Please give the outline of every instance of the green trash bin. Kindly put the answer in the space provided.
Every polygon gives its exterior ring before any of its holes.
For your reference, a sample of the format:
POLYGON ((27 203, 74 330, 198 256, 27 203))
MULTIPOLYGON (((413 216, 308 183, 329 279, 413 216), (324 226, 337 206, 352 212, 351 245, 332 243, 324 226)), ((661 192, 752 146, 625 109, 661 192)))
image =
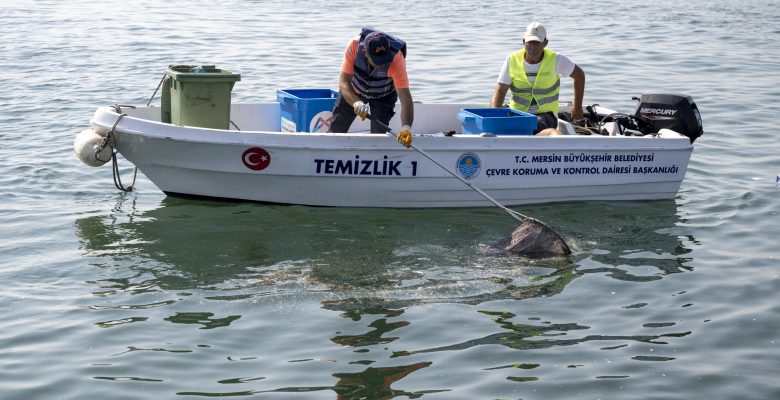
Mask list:
POLYGON ((217 68, 213 65, 194 66, 186 65, 170 65, 166 72, 161 95, 161 122, 180 125, 220 129, 229 129, 230 120, 231 92, 235 82, 240 80, 240 74, 234 74, 229 71, 217 68))

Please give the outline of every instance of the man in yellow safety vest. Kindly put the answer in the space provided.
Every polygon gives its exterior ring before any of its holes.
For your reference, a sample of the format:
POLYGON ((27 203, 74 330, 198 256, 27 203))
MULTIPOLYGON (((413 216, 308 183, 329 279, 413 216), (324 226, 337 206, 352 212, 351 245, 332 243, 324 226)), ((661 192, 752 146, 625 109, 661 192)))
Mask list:
POLYGON ((574 97, 570 117, 575 121, 583 117, 582 105, 585 83, 585 72, 567 57, 546 48, 548 41, 545 28, 540 22, 533 22, 527 27, 523 37, 524 48, 509 55, 504 62, 498 80, 498 84, 491 100, 491 107, 502 107, 508 90, 512 92, 510 103, 511 108, 537 115, 537 127, 534 133, 538 135, 551 135, 562 134, 558 128, 558 112, 560 84, 560 76, 568 76, 574 79, 574 97))

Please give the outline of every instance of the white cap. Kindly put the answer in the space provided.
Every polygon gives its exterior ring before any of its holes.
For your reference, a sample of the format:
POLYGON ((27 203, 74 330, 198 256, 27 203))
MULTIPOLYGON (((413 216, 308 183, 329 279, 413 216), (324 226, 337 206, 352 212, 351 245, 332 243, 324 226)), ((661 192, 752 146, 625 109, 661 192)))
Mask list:
POLYGON ((534 41, 543 42, 546 38, 546 29, 541 23, 537 22, 533 22, 528 25, 525 32, 523 37, 524 41, 534 41))

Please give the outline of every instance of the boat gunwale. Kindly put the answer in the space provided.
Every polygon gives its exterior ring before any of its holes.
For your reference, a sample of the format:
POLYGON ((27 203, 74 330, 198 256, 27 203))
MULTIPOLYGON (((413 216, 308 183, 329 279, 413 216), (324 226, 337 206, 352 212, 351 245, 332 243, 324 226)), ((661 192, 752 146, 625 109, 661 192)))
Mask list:
MULTIPOLYGON (((281 149, 320 150, 351 150, 376 151, 401 150, 390 135, 383 135, 357 132, 345 133, 324 133, 229 130, 174 125, 128 114, 117 125, 115 129, 119 134, 131 134, 153 138, 195 143, 247 146, 261 145, 281 149), (309 143, 292 144, 283 140, 291 138, 297 141, 306 139, 309 143), (342 139, 328 145, 321 144, 326 138, 337 138, 342 139), (362 143, 350 145, 350 141, 375 142, 370 144, 362 143), (162 129, 140 129, 146 126, 151 126, 162 129), (320 143, 312 144, 311 139, 316 139, 320 143), (386 146, 376 144, 386 142, 386 146)), ((425 143, 427 151, 462 151, 466 149, 477 151, 681 151, 692 152, 694 147, 687 137, 646 137, 587 135, 566 135, 541 137, 532 135, 506 135, 502 136, 423 134, 415 136, 416 141, 425 143), (586 141, 598 141, 598 145, 586 141), (449 146, 441 146, 444 142, 449 146), (686 145, 679 146, 684 141, 686 145)), ((112 106, 104 106, 97 109, 91 121, 93 128, 100 128, 105 131, 110 130, 120 115, 112 106)), ((136 107, 141 110, 158 107, 136 107)))

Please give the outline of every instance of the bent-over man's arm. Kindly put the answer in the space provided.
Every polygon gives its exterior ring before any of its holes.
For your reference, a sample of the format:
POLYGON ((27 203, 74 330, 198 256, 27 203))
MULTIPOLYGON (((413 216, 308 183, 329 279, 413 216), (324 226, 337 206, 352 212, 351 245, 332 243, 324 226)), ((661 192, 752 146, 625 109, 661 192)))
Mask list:
POLYGON ((414 116, 414 106, 412 96, 409 88, 400 88, 396 89, 401 105, 401 116, 400 114, 401 124, 404 125, 410 126, 413 124, 414 116))
POLYGON ((341 71, 339 82, 339 90, 342 96, 347 103, 351 105, 355 103, 356 101, 361 100, 355 92, 352 86, 352 81, 353 75, 341 71))

